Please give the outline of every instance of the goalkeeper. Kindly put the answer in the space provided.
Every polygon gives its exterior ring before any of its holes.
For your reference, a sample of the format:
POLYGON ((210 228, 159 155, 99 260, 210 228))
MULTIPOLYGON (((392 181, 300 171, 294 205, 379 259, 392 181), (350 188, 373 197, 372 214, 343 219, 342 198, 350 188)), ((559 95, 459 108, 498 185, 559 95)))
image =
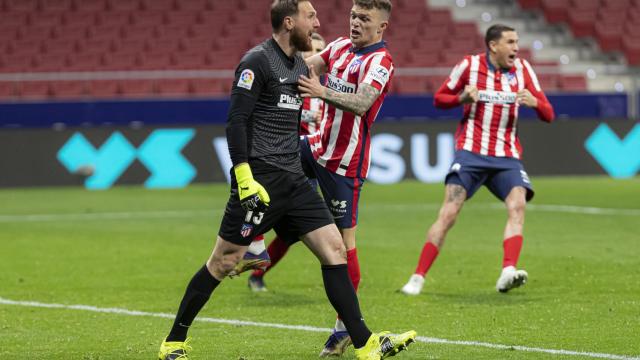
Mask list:
POLYGON ((273 36, 245 54, 237 68, 231 95, 227 129, 227 139, 233 167, 231 175, 231 190, 214 249, 206 263, 193 276, 182 299, 171 331, 161 346, 159 356, 161 360, 187 359, 188 346, 187 332, 193 321, 215 289, 243 257, 254 237, 273 229, 290 232, 301 237, 303 242, 319 258, 325 290, 330 302, 343 320, 352 338, 358 360, 375 360, 394 355, 416 339, 414 330, 397 336, 385 332, 374 334, 367 328, 360 312, 357 296, 349 278, 346 262, 346 250, 332 216, 319 194, 313 190, 303 172, 299 151, 298 129, 302 100, 298 94, 298 79, 303 75, 308 76, 309 71, 299 52, 311 50, 311 35, 319 26, 315 11, 309 1, 275 0, 271 11, 273 36))

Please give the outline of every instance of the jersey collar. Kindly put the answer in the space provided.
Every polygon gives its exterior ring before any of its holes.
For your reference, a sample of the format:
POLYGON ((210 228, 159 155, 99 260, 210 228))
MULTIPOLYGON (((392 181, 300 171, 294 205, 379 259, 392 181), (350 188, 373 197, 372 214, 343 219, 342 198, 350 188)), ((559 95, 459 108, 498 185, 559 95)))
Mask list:
POLYGON ((348 50, 351 52, 356 54, 357 55, 363 55, 370 52, 373 52, 382 48, 386 48, 386 43, 385 41, 381 41, 379 42, 359 49, 355 49, 353 46, 348 50))
MULTIPOLYGON (((496 68, 495 67, 490 60, 490 55, 488 51, 485 54, 485 56, 487 64, 488 67, 491 71, 496 72, 496 68)), ((513 68, 514 67, 510 68, 502 68, 499 70, 503 73, 505 73, 512 72, 513 68)))

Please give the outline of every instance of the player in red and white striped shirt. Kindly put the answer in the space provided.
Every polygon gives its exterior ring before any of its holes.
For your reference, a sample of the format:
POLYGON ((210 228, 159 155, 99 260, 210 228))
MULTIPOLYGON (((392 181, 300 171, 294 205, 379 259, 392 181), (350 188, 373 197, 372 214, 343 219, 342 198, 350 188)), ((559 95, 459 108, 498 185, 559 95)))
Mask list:
MULTIPOLYGON (((382 38, 387 27, 392 3, 388 0, 354 0, 350 18, 350 38, 341 37, 331 43, 319 54, 307 59, 310 70, 310 78, 302 76, 299 82, 301 95, 305 98, 318 98, 325 101, 325 109, 319 132, 305 137, 301 145, 301 157, 313 176, 317 178, 326 203, 332 213, 346 245, 348 270, 353 286, 357 290, 360 280, 360 269, 357 256, 355 231, 357 226, 358 204, 361 190, 369 169, 371 128, 388 91, 394 70, 392 58, 382 38), (326 74, 326 87, 320 84, 318 75, 326 74)), ((332 335, 328 339, 320 356, 341 355, 351 342, 342 321, 338 318, 332 335)))
POLYGON ((504 292, 526 283, 529 274, 516 268, 522 245, 525 205, 534 195, 529 178, 520 160, 522 151, 517 131, 518 113, 520 106, 534 108, 542 121, 552 122, 554 118, 553 108, 547 99, 531 66, 525 59, 517 58, 518 48, 518 35, 514 29, 503 25, 494 25, 487 30, 485 39, 487 53, 467 56, 457 65, 435 95, 435 105, 443 109, 464 105, 464 114, 456 133, 456 155, 445 181, 445 200, 440 210, 438 218, 429 230, 416 270, 402 290, 407 295, 418 295, 422 289, 425 275, 437 256, 466 199, 470 198, 484 184, 493 194, 504 202, 508 211, 508 218, 504 234, 504 246, 503 269, 496 285, 497 291, 504 292))

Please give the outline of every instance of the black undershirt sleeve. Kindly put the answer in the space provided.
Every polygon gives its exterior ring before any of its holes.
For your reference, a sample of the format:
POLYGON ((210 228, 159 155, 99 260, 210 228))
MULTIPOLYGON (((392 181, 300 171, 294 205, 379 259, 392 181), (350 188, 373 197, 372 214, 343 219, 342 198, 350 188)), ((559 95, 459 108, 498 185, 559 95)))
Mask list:
POLYGON ((248 138, 247 129, 248 123, 257 101, 265 85, 267 80, 263 65, 266 59, 261 53, 257 52, 247 53, 236 69, 234 82, 231 94, 229 111, 226 130, 226 134, 229 152, 232 162, 234 166, 243 162, 248 162, 248 138))

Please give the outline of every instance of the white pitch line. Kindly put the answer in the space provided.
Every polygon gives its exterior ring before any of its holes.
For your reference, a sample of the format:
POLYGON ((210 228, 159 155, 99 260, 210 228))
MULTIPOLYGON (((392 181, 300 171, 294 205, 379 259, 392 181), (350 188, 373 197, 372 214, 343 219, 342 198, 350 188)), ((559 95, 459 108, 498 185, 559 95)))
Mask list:
MULTIPOLYGON (((123 220, 156 219, 184 218, 204 216, 214 216, 223 210, 211 210, 176 210, 152 211, 106 212, 84 213, 52 214, 1 215, 0 216, 0 223, 29 222, 70 221, 87 220, 123 220)), ((528 204, 526 209, 532 211, 570 213, 590 215, 619 216, 640 216, 640 209, 608 208, 562 205, 528 204)), ((438 210, 441 204, 431 203, 421 204, 364 204, 361 209, 364 212, 370 211, 434 210, 438 210)), ((471 211, 486 210, 504 210, 504 205, 497 203, 477 203, 468 205, 464 208, 471 211)))
MULTIPOLYGON (((513 350, 527 352, 545 353, 557 355, 583 356, 585 357, 618 360, 640 360, 640 357, 600 353, 540 348, 515 345, 508 345, 471 341, 463 341, 419 336, 415 339, 419 342, 426 343, 480 347, 503 350, 513 350)), ((103 308, 87 305, 70 305, 51 303, 44 303, 32 301, 19 301, 11 300, 0 297, 0 304, 28 307, 73 310, 132 316, 140 316, 173 319, 176 315, 167 313, 157 313, 131 310, 119 308, 103 308)), ((215 323, 238 326, 247 326, 273 328, 291 330, 297 330, 311 332, 330 332, 332 329, 303 325, 291 325, 275 323, 271 323, 204 317, 199 317, 195 320, 201 322, 215 323)))

